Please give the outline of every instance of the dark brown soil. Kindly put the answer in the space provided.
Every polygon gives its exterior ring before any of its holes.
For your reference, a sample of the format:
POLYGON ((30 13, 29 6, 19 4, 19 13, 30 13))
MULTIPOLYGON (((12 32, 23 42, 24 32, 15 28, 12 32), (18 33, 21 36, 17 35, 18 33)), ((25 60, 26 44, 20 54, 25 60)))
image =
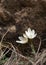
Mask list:
MULTIPOLYGON (((31 53, 30 52, 31 50, 29 44, 21 45, 22 44, 17 44, 16 41, 18 38, 18 36, 23 34, 25 30, 27 30, 28 27, 32 28, 30 29, 35 29, 39 37, 40 35, 41 39, 41 43, 42 41, 41 49, 42 49, 46 48, 46 40, 43 39, 46 39, 46 0, 1 0, 0 3, 0 29, 1 27, 0 34, 0 41, 2 36, 6 31, 7 31, 8 27, 15 25, 16 29, 14 33, 14 31, 10 32, 10 30, 6 36, 5 36, 4 40, 5 42, 9 42, 14 43, 12 44, 16 47, 17 46, 18 47, 20 52, 25 55, 28 55, 28 52, 30 56, 31 53)), ((37 37, 34 39, 34 43, 36 50, 37 50, 39 43, 40 42, 38 38, 37 37)))

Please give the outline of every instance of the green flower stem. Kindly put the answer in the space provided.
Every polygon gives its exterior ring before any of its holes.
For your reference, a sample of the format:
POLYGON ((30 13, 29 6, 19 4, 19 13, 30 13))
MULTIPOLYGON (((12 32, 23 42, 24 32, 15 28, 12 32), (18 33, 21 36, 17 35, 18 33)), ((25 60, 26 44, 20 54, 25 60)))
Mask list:
POLYGON ((31 48, 34 55, 36 53, 34 47, 33 43, 31 41, 31 48))
POLYGON ((29 43, 31 43, 30 46, 32 50, 33 54, 35 54, 36 53, 32 40, 29 40, 29 43))

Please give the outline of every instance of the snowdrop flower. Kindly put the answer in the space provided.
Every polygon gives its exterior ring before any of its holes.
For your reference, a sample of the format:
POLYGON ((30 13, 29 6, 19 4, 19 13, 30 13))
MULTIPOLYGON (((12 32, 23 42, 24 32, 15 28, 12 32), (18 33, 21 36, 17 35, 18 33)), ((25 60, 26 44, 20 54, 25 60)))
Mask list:
POLYGON ((19 43, 24 44, 28 42, 28 39, 26 35, 24 33, 23 36, 17 37, 20 39, 15 42, 19 43), (20 40, 20 41, 19 42, 19 40, 20 40))
POLYGON ((29 27, 27 31, 25 31, 25 33, 29 39, 32 39, 36 37, 37 33, 35 33, 35 30, 31 30, 29 27))

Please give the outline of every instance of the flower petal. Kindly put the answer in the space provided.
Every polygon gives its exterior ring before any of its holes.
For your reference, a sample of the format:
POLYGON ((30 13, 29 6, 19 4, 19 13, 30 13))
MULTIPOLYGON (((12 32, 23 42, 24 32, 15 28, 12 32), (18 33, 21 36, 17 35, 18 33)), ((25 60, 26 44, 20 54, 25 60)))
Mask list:
POLYGON ((35 30, 31 30, 33 31, 31 32, 35 34, 35 30))
POLYGON ((34 39, 32 38, 36 37, 37 34, 35 34, 35 30, 31 30, 29 27, 27 32, 26 30, 25 32, 26 34, 29 39, 34 39))
POLYGON ((30 37, 30 32, 25 31, 26 34, 29 39, 30 37))
POLYGON ((28 28, 28 33, 31 33, 32 32, 30 28, 28 28))
POLYGON ((19 40, 23 40, 25 39, 21 36, 17 38, 19 38, 19 40))
POLYGON ((34 39, 37 35, 38 34, 34 34, 34 39))
POLYGON ((26 34, 24 34, 22 35, 26 38, 28 38, 26 34))
POLYGON ((28 36, 29 33, 26 31, 25 30, 25 34, 28 36))
POLYGON ((25 38, 25 40, 19 41, 18 40, 15 42, 19 43, 24 44, 28 42, 28 39, 25 38))
POLYGON ((23 43, 23 41, 18 41, 18 40, 15 42, 19 43, 23 43))

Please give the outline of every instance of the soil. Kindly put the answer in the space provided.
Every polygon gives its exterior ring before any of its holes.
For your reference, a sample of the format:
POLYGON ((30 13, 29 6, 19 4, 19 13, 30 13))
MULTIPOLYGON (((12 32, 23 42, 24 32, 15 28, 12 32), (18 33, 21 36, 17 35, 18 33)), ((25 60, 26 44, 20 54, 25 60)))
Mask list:
MULTIPOLYGON (((36 29, 34 30, 38 33, 37 34, 41 39, 42 44, 41 47, 40 51, 44 49, 46 49, 46 39, 45 41, 46 37, 46 0, 1 0, 0 3, 0 41, 3 35, 7 30, 9 27, 14 26, 15 26, 16 30, 14 31, 9 31, 5 37, 3 41, 4 42, 8 42, 13 43, 14 47, 16 47, 17 45, 17 47, 22 54, 25 55, 29 56, 31 54, 30 50, 31 51, 30 47, 28 43, 24 45, 20 44, 17 44, 16 41, 18 38, 18 36, 22 35, 25 31, 25 29, 26 31, 29 26, 31 29, 36 29)), ((36 37, 34 40, 33 38, 34 42, 34 43, 36 51, 37 51, 37 50, 40 40, 36 37)))

